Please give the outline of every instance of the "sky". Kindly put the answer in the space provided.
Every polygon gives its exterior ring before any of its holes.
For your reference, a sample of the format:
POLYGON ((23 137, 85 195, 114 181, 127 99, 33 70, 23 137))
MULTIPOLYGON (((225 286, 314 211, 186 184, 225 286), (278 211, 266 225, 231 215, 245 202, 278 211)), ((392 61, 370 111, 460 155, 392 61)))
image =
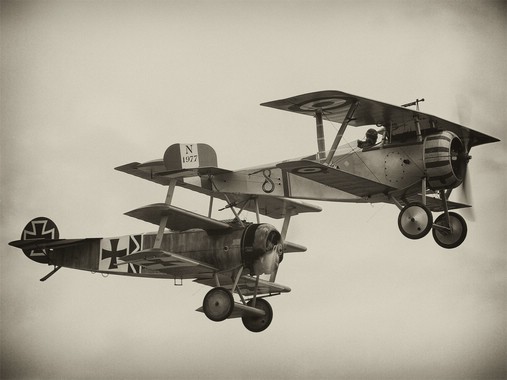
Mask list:
MULTIPOLYGON (((507 337, 506 178, 507 8, 504 1, 335 1, 1 1, 0 163, 1 377, 7 379, 452 379, 498 379, 506 377, 507 337), (398 209, 392 205, 348 204, 316 202, 324 211, 292 219, 287 239, 309 248, 306 253, 286 255, 276 281, 292 288, 293 292, 269 299, 275 314, 270 328, 259 334, 249 333, 237 319, 215 324, 196 311, 209 288, 186 281, 178 288, 169 280, 108 277, 64 268, 45 283, 38 282, 52 268, 31 261, 7 242, 18 239, 27 221, 38 216, 49 216, 59 227, 61 238, 106 237, 151 231, 154 227, 121 214, 138 207, 165 200, 164 187, 112 170, 121 164, 159 159, 171 143, 205 142, 216 150, 220 167, 233 170, 315 153, 317 148, 312 118, 258 106, 263 102, 319 90, 338 90, 393 104, 403 104, 424 97, 420 110, 500 138, 501 142, 473 148, 469 169, 472 185, 474 220, 468 219, 468 239, 456 250, 441 249, 431 237, 410 241, 397 230, 398 209)), ((206 214, 207 198, 178 188, 173 199, 175 205, 206 214)), ((344 143, 363 136, 365 129, 348 129, 344 143)), ((338 126, 325 123, 328 147, 338 126)), ((280 221, 264 219, 280 228, 280 221)))

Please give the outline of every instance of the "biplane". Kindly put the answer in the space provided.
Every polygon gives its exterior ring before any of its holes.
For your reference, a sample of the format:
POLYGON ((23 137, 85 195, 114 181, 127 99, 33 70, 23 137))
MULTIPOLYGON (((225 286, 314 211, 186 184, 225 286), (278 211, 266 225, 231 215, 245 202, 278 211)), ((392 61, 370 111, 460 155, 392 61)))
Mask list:
POLYGON ((61 239, 56 225, 49 218, 41 217, 31 220, 23 230, 21 239, 10 243, 34 261, 55 266, 42 282, 64 267, 106 274, 173 279, 176 285, 187 279, 212 287, 197 310, 203 312, 212 322, 239 317, 247 329, 254 332, 264 331, 271 323, 273 312, 266 298, 288 292, 291 288, 274 282, 285 253, 306 251, 304 246, 286 240, 291 218, 302 213, 319 212, 321 208, 306 202, 310 200, 363 203, 389 203, 399 208, 398 226, 402 234, 411 239, 421 239, 431 231, 437 244, 446 249, 456 248, 465 240, 467 233, 466 221, 454 210, 470 206, 450 200, 451 191, 464 183, 472 147, 500 140, 461 125, 404 106, 396 106, 338 91, 322 91, 269 102, 261 105, 309 116, 315 119, 317 139, 317 152, 307 156, 235 171, 219 168, 215 149, 204 143, 174 144, 168 147, 162 158, 143 163, 132 162, 115 169, 167 187, 166 200, 129 211, 126 215, 158 226, 157 232, 110 238, 61 239), (177 186, 209 196, 209 210, 205 216, 173 205, 173 194, 177 186), (369 126, 365 140, 339 146, 347 127, 369 126), (326 151, 323 124, 325 120, 340 125, 330 149, 326 151), (225 209, 232 211, 232 220, 213 217, 213 200, 225 202, 225 209), (280 231, 272 225, 261 221, 261 216, 283 220, 280 231), (255 213, 256 221, 241 219, 245 210, 255 213), (441 214, 433 221, 433 212, 441 214))

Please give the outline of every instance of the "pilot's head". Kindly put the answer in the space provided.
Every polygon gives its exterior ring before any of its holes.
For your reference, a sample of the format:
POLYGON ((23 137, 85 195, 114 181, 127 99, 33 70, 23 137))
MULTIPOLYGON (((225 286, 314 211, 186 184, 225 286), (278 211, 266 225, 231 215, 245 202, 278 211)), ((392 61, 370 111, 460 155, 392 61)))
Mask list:
POLYGON ((376 143, 378 137, 378 133, 375 129, 371 128, 367 130, 366 135, 366 139, 372 142, 373 144, 376 143))

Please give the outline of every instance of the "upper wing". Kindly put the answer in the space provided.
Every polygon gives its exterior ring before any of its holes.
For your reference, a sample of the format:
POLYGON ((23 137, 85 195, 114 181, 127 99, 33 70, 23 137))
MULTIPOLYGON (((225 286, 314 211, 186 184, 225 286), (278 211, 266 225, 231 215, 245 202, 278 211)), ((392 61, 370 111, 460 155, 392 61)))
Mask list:
POLYGON ((223 222, 170 205, 163 203, 158 203, 139 208, 126 213, 124 214, 159 226, 163 217, 167 217, 166 228, 176 231, 183 231, 194 228, 198 228, 206 230, 219 230, 230 229, 230 224, 223 222))
POLYGON ((387 194, 391 191, 396 190, 393 187, 361 177, 318 163, 311 161, 301 160, 299 161, 284 162, 277 165, 277 166, 294 174, 311 180, 346 192, 361 197, 369 197, 378 194, 387 194))
POLYGON ((469 147, 477 145, 499 141, 495 138, 460 125, 422 112, 377 101, 338 91, 322 91, 300 95, 284 99, 267 102, 260 105, 311 116, 315 116, 315 111, 320 109, 326 119, 335 122, 343 122, 351 105, 359 100, 359 104, 349 124, 353 126, 376 125, 390 126, 394 129, 415 130, 414 117, 418 117, 422 132, 427 129, 448 130, 458 135, 462 140, 469 139, 469 147))

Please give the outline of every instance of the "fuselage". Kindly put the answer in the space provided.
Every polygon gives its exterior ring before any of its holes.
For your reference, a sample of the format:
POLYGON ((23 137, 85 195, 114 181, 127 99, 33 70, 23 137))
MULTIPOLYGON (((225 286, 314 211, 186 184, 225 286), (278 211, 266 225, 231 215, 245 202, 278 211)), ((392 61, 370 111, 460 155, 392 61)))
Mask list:
MULTIPOLYGON (((386 197, 380 197, 364 199, 355 195, 293 174, 276 167, 276 164, 268 164, 254 167, 214 176, 214 187, 200 178, 184 178, 187 186, 196 190, 200 187, 206 188, 210 191, 218 191, 228 193, 246 194, 283 197, 301 199, 346 202, 372 202, 385 201, 386 197)), ((421 180, 424 175, 424 151, 423 142, 415 142, 407 144, 377 145, 368 149, 361 149, 348 145, 340 147, 336 152, 330 166, 355 175, 399 189, 405 188, 421 180)), ((304 159, 311 160, 316 160, 316 156, 312 155, 286 161, 292 161, 304 159)))
MULTIPOLYGON (((148 269, 131 263, 122 263, 121 258, 127 255, 152 248, 156 237, 156 233, 147 233, 107 238, 91 238, 74 245, 49 251, 48 255, 51 264, 70 268, 95 272, 134 276, 149 277, 173 278, 174 276, 164 273, 164 265, 160 264, 160 270, 152 268, 148 269)), ((209 234, 203 230, 192 230, 180 232, 166 232, 163 237, 161 249, 184 256, 224 270, 236 267, 242 263, 241 249, 242 227, 220 234, 209 234)), ((185 278, 185 270, 182 270, 180 278, 185 278)))

